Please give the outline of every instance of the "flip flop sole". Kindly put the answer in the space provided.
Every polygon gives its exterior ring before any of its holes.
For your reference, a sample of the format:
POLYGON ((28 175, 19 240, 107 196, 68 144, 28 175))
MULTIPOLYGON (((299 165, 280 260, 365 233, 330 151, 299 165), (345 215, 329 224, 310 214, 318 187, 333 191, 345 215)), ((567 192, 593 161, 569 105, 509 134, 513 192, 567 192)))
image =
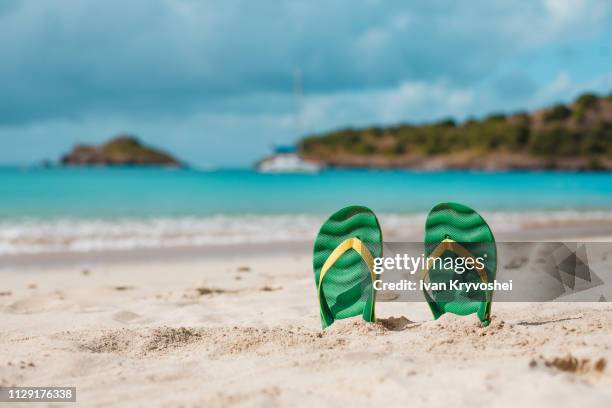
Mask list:
MULTIPOLYGON (((457 248, 467 250, 467 254, 483 260, 484 268, 478 272, 474 270, 459 272, 453 268, 433 267, 428 273, 429 280, 436 283, 449 282, 453 279, 462 282, 471 283, 489 282, 495 279, 497 258, 494 238, 490 228, 482 217, 474 210, 464 205, 456 203, 442 203, 435 206, 428 215, 425 228, 425 254, 429 257, 436 251, 447 256, 457 256, 451 253, 457 248), (441 248, 441 243, 447 246, 441 248)), ((461 315, 476 313, 485 326, 489 324, 493 291, 475 291, 469 292, 462 290, 437 290, 430 293, 425 290, 425 295, 433 314, 436 319, 446 312, 461 315)))
POLYGON ((368 265, 368 259, 382 256, 382 234, 378 220, 370 209, 360 206, 349 206, 334 213, 322 226, 314 243, 313 260, 314 277, 320 303, 322 327, 327 327, 336 320, 363 314, 364 320, 371 321, 375 320, 375 294, 372 284, 371 265, 368 265))

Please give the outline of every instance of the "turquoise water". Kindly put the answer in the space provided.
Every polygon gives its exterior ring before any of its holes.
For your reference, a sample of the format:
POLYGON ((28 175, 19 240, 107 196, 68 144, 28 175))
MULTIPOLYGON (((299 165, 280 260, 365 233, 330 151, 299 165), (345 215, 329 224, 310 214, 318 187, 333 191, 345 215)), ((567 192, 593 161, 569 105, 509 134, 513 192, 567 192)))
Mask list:
POLYGON ((511 172, 507 173, 378 171, 329 171, 316 175, 280 175, 260 174, 250 171, 215 171, 121 168, 106 169, 102 168, 0 168, 0 255, 56 252, 114 250, 264 242, 312 241, 325 217, 343 206, 357 204, 369 206, 378 214, 388 236, 401 236, 402 232, 418 231, 422 228, 427 210, 440 201, 458 201, 471 206, 484 214, 495 231, 516 229, 525 224, 577 221, 591 222, 612 221, 612 174, 596 173, 511 172))
POLYGON ((55 217, 83 217, 87 218, 200 216, 250 214, 327 214, 345 205, 359 203, 383 213, 410 213, 426 211, 439 201, 458 201, 485 211, 513 210, 612 209, 612 173, 509 172, 501 173, 470 172, 352 171, 329 171, 316 175, 280 175, 260 174, 250 171, 213 171, 120 168, 116 169, 92 168, 0 168, 0 220, 28 217, 42 218, 55 217))

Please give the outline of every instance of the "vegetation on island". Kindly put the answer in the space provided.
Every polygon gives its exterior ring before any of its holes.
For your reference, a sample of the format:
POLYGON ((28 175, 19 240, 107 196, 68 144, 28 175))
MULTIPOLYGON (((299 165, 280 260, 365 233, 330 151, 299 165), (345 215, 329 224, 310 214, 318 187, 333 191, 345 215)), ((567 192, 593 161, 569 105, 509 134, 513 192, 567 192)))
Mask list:
POLYGON ((459 168, 494 169, 560 169, 587 170, 612 169, 612 94, 602 97, 588 93, 580 96, 570 105, 561 104, 529 113, 521 112, 508 115, 500 113, 492 114, 480 120, 470 119, 458 124, 452 118, 424 125, 401 124, 387 127, 349 128, 307 137, 300 142, 299 149, 302 157, 332 166, 347 167, 394 167, 436 169, 459 168))
POLYGON ((99 146, 89 145, 75 145, 71 151, 62 157, 61 164, 66 165, 80 165, 84 166, 93 165, 119 165, 128 166, 132 165, 149 166, 182 166, 181 162, 167 153, 157 149, 142 144, 136 137, 127 135, 121 135, 99 146))

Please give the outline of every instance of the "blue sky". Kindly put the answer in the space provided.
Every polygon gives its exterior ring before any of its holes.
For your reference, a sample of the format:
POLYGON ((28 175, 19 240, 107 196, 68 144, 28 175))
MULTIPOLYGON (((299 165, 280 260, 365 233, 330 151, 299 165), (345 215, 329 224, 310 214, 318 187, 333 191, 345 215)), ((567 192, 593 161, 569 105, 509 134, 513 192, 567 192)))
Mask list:
POLYGON ((107 1, 81 0, 28 1, 6 0, 0 1, 0 163, 30 163, 45 158, 56 159, 75 143, 98 143, 122 131, 136 134, 148 143, 162 147, 197 166, 248 166, 277 143, 292 143, 302 133, 319 132, 340 127, 427 121, 450 117, 458 119, 494 112, 536 108, 560 101, 569 101, 584 91, 606 94, 612 91, 612 2, 607 0, 475 1, 412 1, 352 0, 343 1, 155 0, 107 1), (304 93, 296 122, 296 100, 293 95, 293 79, 297 71, 302 73, 304 93))

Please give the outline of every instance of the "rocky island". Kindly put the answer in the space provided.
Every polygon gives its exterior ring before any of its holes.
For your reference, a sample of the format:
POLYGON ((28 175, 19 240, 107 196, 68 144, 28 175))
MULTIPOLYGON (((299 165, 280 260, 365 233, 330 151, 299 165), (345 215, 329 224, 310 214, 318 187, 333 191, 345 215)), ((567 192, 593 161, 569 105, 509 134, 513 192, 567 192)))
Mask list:
POLYGON ((612 94, 605 96, 584 93, 569 105, 560 104, 532 112, 519 112, 508 115, 500 113, 491 115, 479 120, 471 119, 458 123, 451 119, 422 125, 402 124, 387 127, 349 128, 303 138, 299 145, 300 158, 333 167, 402 168, 438 170, 452 169, 512 170, 517 169, 531 170, 544 169, 575 170, 612 170, 612 94))
POLYGON ((145 145, 135 137, 130 135, 120 135, 101 145, 86 145, 78 144, 74 146, 72 150, 61 158, 61 164, 67 166, 94 166, 98 165, 107 166, 117 165, 122 166, 159 166, 182 167, 185 165, 167 153, 145 145))

